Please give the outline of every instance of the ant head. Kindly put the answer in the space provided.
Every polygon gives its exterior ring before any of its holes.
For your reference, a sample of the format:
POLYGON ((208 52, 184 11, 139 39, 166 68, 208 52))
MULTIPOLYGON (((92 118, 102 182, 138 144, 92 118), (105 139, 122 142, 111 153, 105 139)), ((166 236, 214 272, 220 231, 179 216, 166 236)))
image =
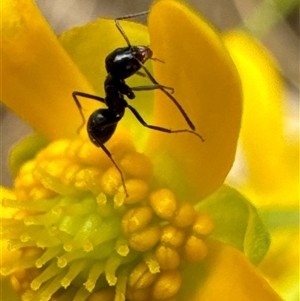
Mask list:
POLYGON ((131 76, 137 72, 146 61, 152 57, 152 52, 150 48, 146 46, 129 46, 127 47, 119 48, 115 50, 107 56, 105 61, 106 67, 107 72, 112 76, 119 79, 125 79, 131 76))
POLYGON ((151 49, 147 46, 133 46, 133 47, 136 51, 136 55, 135 55, 138 60, 143 64, 149 59, 152 57, 153 53, 151 49))

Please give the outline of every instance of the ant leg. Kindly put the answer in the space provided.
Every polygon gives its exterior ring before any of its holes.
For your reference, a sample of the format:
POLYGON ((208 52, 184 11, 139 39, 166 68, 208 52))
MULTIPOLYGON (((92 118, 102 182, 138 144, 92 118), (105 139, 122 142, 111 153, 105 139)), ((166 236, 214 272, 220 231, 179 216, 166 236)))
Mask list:
POLYGON ((117 28, 125 40, 128 46, 130 47, 131 45, 129 40, 126 34, 121 26, 119 22, 119 20, 123 20, 132 18, 141 16, 146 15, 150 12, 148 11, 142 11, 144 12, 134 13, 136 14, 131 14, 121 17, 116 18, 115 20, 115 24, 117 28))
POLYGON ((97 141, 97 145, 102 148, 102 149, 109 158, 118 171, 120 175, 123 188, 125 193, 127 198, 129 196, 128 193, 125 183, 125 179, 124 178, 123 173, 112 156, 110 152, 101 141, 100 142, 98 138, 94 136, 92 137, 97 141))
MULTIPOLYGON (((79 103, 78 99, 77 98, 78 96, 86 98, 95 100, 100 102, 105 103, 105 99, 101 97, 96 95, 90 94, 83 92, 74 91, 72 94, 77 104, 77 102, 79 103)), ((80 107, 80 104, 79 105, 80 107)))
POLYGON ((168 133, 185 133, 183 132, 189 133, 195 135, 199 138, 200 138, 203 143, 205 141, 203 137, 195 131, 187 129, 173 130, 165 128, 159 126, 151 125, 147 124, 135 108, 128 104, 127 106, 134 115, 142 125, 153 130, 155 130, 168 133))
POLYGON ((78 127, 77 133, 81 132, 80 131, 84 126, 86 122, 85 118, 82 112, 82 107, 80 102, 79 101, 78 96, 85 98, 91 99, 105 103, 104 99, 98 96, 82 92, 76 91, 75 90, 72 94, 74 100, 78 108, 83 121, 79 128, 78 127))
POLYGON ((145 66, 140 62, 140 64, 143 69, 147 75, 154 85, 158 85, 160 90, 166 94, 173 102, 181 113, 184 118, 190 127, 194 132, 196 129, 194 125, 178 101, 163 87, 165 86, 161 86, 155 79, 145 66))
POLYGON ((147 75, 142 72, 138 71, 134 74, 140 75, 138 76, 147 77, 145 76, 147 75))
POLYGON ((137 91, 141 91, 152 90, 161 89, 170 90, 170 93, 173 94, 174 92, 174 88, 158 84, 155 84, 153 85, 139 86, 135 87, 131 87, 132 90, 137 91))

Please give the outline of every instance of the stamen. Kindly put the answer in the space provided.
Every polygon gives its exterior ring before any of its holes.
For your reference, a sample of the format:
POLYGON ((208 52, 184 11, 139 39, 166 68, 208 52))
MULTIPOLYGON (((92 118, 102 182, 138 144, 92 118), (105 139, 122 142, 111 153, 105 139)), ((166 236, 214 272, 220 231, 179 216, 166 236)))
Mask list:
POLYGON ((182 230, 175 227, 171 225, 168 225, 163 228, 161 239, 161 242, 163 245, 175 247, 179 247, 184 243, 185 239, 185 232, 182 230))
POLYGON ((193 224, 196 216, 196 212, 193 206, 189 203, 185 202, 185 203, 180 204, 179 208, 176 211, 174 216, 171 223, 178 227, 181 228, 187 227, 193 224))
POLYGON ((178 270, 174 270, 164 271, 159 274, 157 279, 153 287, 153 294, 154 298, 161 299, 165 299, 170 298, 177 294, 181 286, 181 280, 182 282, 181 274, 178 270))
POLYGON ((184 255, 186 260, 190 262, 197 262, 203 260, 207 255, 208 251, 207 246, 202 239, 200 239, 194 236, 190 236, 187 240, 184 247, 184 255))
POLYGON ((129 246, 133 248, 135 250, 142 252, 146 251, 154 247, 160 239, 161 231, 161 229, 159 225, 153 224, 141 230, 134 232, 129 238, 129 246))
POLYGON ((106 279, 109 285, 111 286, 116 284, 118 278, 116 276, 116 272, 118 268, 123 262, 130 261, 135 257, 135 253, 131 253, 126 259, 115 252, 112 252, 108 259, 107 260, 105 268, 105 271, 106 279))
POLYGON ((43 272, 32 281, 30 285, 31 287, 34 291, 38 290, 43 283, 55 276, 61 272, 60 268, 54 263, 56 262, 52 262, 43 272))
POLYGON ((143 257, 144 260, 148 267, 150 272, 153 274, 159 273, 160 272, 160 268, 159 264, 157 260, 152 252, 146 252, 143 257))
POLYGON ((142 206, 140 207, 136 207, 127 211, 122 220, 122 229, 123 233, 129 235, 129 234, 137 231, 144 228, 151 220, 153 216, 153 212, 151 208, 146 206, 142 206))
POLYGON ((213 231, 214 227, 214 224, 211 218, 208 214, 204 213, 198 213, 197 216, 196 220, 193 226, 193 230, 195 235, 200 236, 206 236, 210 235, 213 231))
POLYGON ((61 268, 63 268, 65 267, 73 261, 77 259, 84 258, 86 253, 81 249, 79 249, 65 254, 57 258, 57 266, 61 268))
POLYGON ((110 167, 102 176, 99 183, 103 192, 108 195, 113 195, 118 191, 118 187, 121 186, 121 181, 120 174, 116 168, 114 167, 110 167))
MULTIPOLYGON (((42 301, 46 301, 50 300, 52 295, 61 287, 61 280, 63 276, 62 272, 61 274, 57 275, 54 279, 50 280, 50 283, 41 289, 41 290, 38 295, 39 297, 38 301, 39 300, 42 301)), ((35 299, 30 299, 30 300, 34 300, 35 299)), ((29 298, 28 300, 29 301, 29 298)))
POLYGON ((130 179, 125 182, 126 187, 128 192, 128 197, 124 199, 124 203, 127 204, 132 204, 137 203, 146 199, 149 190, 149 186, 146 181, 139 179, 130 179))
POLYGON ((77 261, 72 263, 70 267, 68 272, 61 281, 61 285, 65 288, 67 288, 75 278, 85 267, 87 263, 86 260, 79 260, 77 261))
POLYGON ((127 279, 128 273, 127 269, 120 269, 122 270, 118 272, 117 277, 118 278, 116 286, 115 297, 115 301, 125 301, 126 288, 127 284, 127 279))
POLYGON ((140 262, 134 269, 131 273, 128 280, 128 285, 133 288, 138 289, 143 289, 149 287, 156 279, 158 274, 154 274, 150 272, 149 268, 146 264, 145 262, 140 262))
POLYGON ((155 256, 162 270, 170 270, 178 268, 181 262, 180 256, 178 252, 175 249, 161 245, 157 247, 155 252, 155 256))
POLYGON ((105 262, 96 262, 92 267, 89 273, 87 280, 84 284, 84 285, 88 291, 92 292, 94 289, 97 281, 101 274, 103 274, 105 270, 105 262))
POLYGON ((177 202, 175 198, 175 196, 173 192, 167 189, 161 189, 152 193, 151 194, 149 200, 151 206, 155 213, 160 217, 164 219, 170 220, 173 216, 174 215, 177 208, 177 202))
POLYGON ((52 259, 54 259, 61 251, 61 245, 59 245, 54 247, 53 247, 46 250, 41 257, 36 260, 35 265, 38 268, 40 268, 46 263, 52 259))
POLYGON ((124 257, 127 256, 130 250, 129 248, 127 239, 121 236, 119 236, 116 242, 116 244, 115 249, 118 254, 124 257))

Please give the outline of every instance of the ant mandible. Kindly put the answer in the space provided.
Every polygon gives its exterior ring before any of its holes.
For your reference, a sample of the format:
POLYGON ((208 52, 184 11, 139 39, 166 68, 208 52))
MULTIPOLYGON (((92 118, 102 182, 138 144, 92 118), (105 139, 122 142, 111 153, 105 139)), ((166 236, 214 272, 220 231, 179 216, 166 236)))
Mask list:
POLYGON ((122 118, 127 107, 142 125, 148 128, 159 131, 169 133, 180 133, 187 132, 195 135, 203 141, 205 140, 195 130, 195 126, 179 103, 167 90, 173 91, 173 89, 159 84, 143 64, 149 59, 157 60, 152 57, 152 50, 147 46, 134 46, 130 44, 129 40, 118 21, 148 14, 148 11, 135 14, 128 15, 120 18, 115 19, 115 25, 127 43, 126 47, 116 49, 106 57, 105 63, 107 74, 104 84, 105 94, 105 98, 83 92, 75 91, 72 94, 83 120, 83 124, 79 129, 85 124, 85 118, 82 112, 82 107, 79 101, 78 97, 86 98, 98 101, 103 103, 108 107, 96 110, 90 116, 87 123, 87 130, 91 142, 102 149, 110 159, 120 174, 122 183, 127 198, 128 194, 126 187, 124 177, 122 172, 109 151, 104 144, 111 138, 115 131, 118 123, 122 118), (191 129, 173 130, 153 125, 147 124, 135 108, 128 104, 124 97, 125 95, 130 99, 134 99, 135 95, 133 91, 154 90, 159 89, 169 97, 179 110, 191 129), (130 87, 125 83, 125 79, 139 72, 142 68, 151 81, 153 85, 136 87, 130 87))

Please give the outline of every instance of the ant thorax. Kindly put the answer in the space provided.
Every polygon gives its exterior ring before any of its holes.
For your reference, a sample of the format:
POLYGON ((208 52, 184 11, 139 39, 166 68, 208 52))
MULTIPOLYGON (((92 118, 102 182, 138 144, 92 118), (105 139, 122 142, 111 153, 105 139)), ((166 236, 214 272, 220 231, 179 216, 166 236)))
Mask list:
MULTIPOLYGON (((130 87, 126 84, 124 79, 122 79, 115 77, 110 74, 108 74, 105 80, 104 84, 104 88, 107 96, 110 96, 110 98, 116 98, 123 99, 123 95, 127 96, 130 100, 131 99, 135 98, 135 94, 133 92, 131 87, 130 87)), ((109 102, 105 101, 106 104, 109 108, 109 102)), ((127 106, 125 103, 121 103, 126 107, 127 106)))

